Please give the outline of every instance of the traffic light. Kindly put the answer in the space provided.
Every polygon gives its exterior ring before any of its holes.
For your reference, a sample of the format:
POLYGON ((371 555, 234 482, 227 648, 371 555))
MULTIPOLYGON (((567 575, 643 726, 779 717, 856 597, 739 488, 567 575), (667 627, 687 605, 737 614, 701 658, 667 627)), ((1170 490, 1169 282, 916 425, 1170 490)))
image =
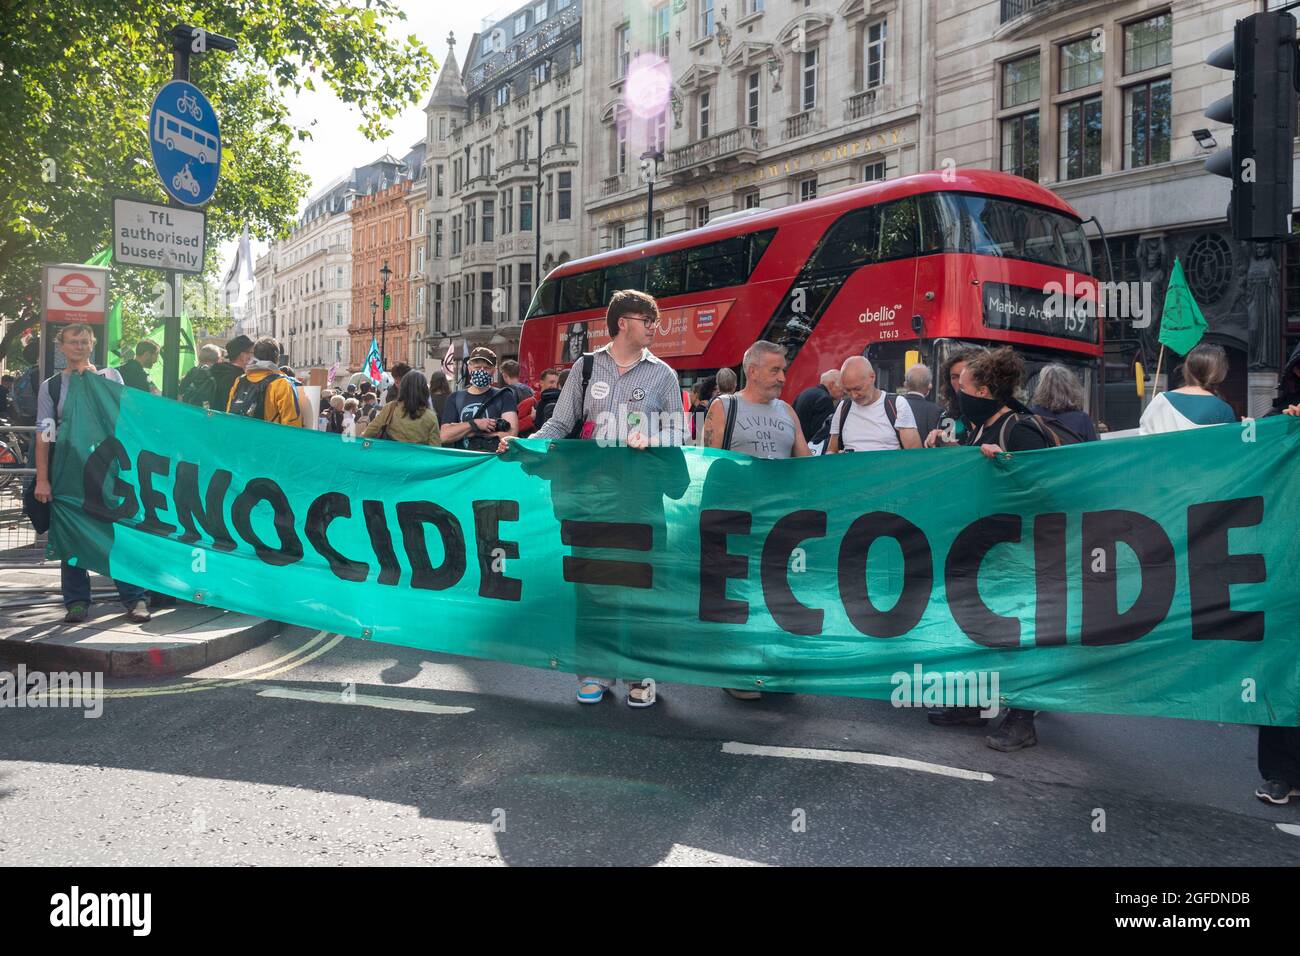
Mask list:
POLYGON ((1207 158, 1205 168, 1211 173, 1229 178, 1233 182, 1228 217, 1234 239, 1249 241, 1283 240, 1290 237, 1289 218, 1292 208, 1293 171, 1292 150, 1297 111, 1296 42, 1296 18, 1287 12, 1257 13, 1235 23, 1234 40, 1213 52, 1206 61, 1211 66, 1234 71, 1232 95, 1218 100, 1205 111, 1208 119, 1233 125, 1231 148, 1207 158))

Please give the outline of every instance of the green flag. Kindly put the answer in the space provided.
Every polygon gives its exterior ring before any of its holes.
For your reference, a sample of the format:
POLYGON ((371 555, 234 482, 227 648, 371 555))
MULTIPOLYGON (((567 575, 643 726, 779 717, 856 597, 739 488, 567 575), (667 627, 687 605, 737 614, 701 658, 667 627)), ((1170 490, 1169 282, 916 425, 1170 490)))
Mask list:
MULTIPOLYGON (((120 363, 122 359, 119 353, 122 331, 122 308, 121 299, 111 301, 106 318, 106 326, 104 331, 106 364, 112 366, 120 363)), ((112 267, 111 247, 105 247, 85 262, 86 265, 112 267)))
POLYGON ((1207 327, 1206 321, 1186 282, 1180 261, 1176 258, 1167 289, 1160 326, 1159 342, 1181 355, 1186 355, 1201 339, 1207 327))

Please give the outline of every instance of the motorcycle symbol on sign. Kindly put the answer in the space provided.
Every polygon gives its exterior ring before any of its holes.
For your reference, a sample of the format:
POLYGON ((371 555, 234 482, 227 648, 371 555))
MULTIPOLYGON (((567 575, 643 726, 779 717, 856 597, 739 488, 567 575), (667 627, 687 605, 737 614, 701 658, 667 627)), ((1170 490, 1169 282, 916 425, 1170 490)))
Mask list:
POLYGON ((192 94, 187 91, 182 93, 181 97, 177 100, 177 107, 180 112, 190 114, 196 122, 202 120, 202 111, 197 101, 192 94))
POLYGON ((182 190, 189 192, 193 196, 197 197, 200 192, 200 188, 199 184, 190 171, 190 164, 186 163, 175 175, 172 180, 173 189, 182 190))

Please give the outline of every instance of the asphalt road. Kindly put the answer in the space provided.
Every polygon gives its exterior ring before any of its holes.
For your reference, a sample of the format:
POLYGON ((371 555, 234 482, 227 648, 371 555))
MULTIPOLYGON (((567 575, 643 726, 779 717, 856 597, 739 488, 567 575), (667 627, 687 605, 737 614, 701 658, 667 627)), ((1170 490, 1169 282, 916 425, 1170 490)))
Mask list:
POLYGON ((1256 801, 1253 728, 1186 721, 1054 714, 1039 717, 1040 746, 1009 756, 989 750, 979 729, 934 729, 920 713, 878 702, 810 696, 771 696, 753 704, 733 701, 715 689, 661 684, 659 704, 645 711, 625 707, 622 687, 598 706, 578 706, 570 676, 295 631, 189 679, 112 682, 99 719, 85 719, 80 708, 0 709, 0 865, 221 864, 791 864, 1294 865, 1300 862, 1300 804, 1274 809, 1256 801), (847 763, 816 751, 879 755, 847 763), (899 767, 892 757, 925 763, 899 767))

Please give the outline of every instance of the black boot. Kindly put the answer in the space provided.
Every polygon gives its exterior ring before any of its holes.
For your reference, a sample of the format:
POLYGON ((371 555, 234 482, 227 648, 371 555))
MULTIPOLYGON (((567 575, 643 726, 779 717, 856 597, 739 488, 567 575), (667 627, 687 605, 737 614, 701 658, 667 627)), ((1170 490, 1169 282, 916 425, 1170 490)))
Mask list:
POLYGON ((1034 711, 1014 708, 1009 710, 998 729, 986 738, 987 745, 993 749, 1003 752, 1013 752, 1036 745, 1038 741, 1034 724, 1034 711))
POLYGON ((981 709, 977 707, 949 707, 930 710, 927 715, 930 722, 938 726, 982 726, 987 723, 988 718, 981 716, 981 709))

